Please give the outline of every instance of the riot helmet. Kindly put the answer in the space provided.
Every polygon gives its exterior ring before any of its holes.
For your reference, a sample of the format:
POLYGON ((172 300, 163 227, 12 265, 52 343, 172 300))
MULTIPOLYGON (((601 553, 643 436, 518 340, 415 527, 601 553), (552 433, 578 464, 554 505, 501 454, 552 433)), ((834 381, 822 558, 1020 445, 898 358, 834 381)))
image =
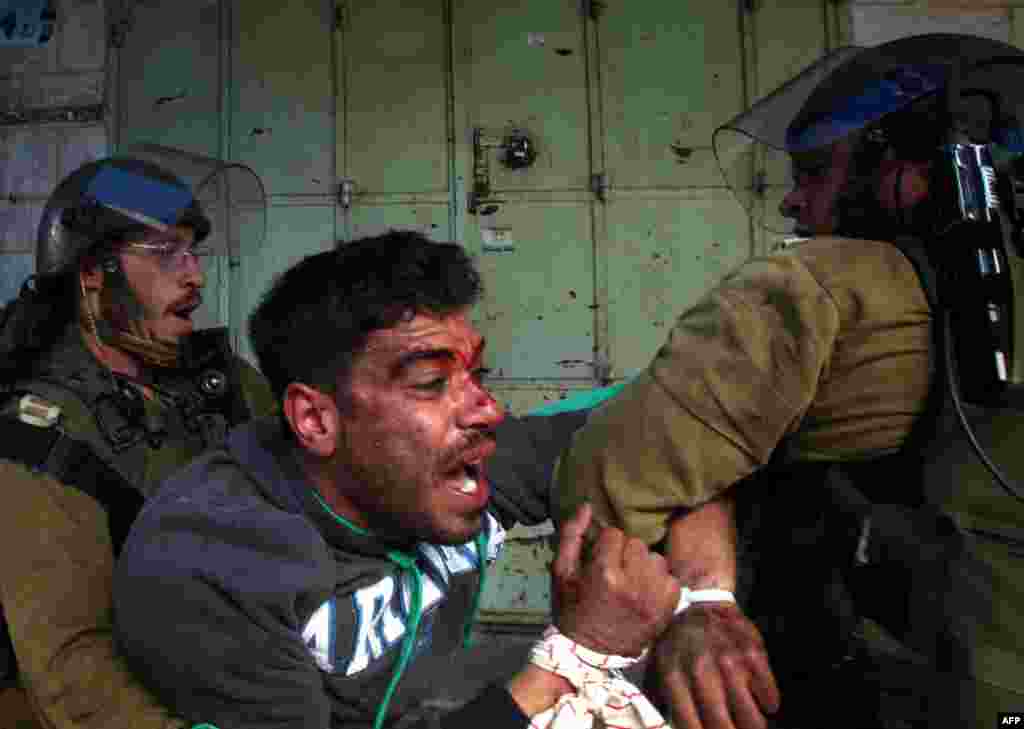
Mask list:
POLYGON ((130 157, 114 157, 86 163, 61 181, 48 200, 42 213, 37 236, 36 269, 39 275, 55 274, 77 266, 84 254, 99 254, 132 237, 142 235, 151 230, 163 230, 178 225, 192 228, 197 244, 209 235, 211 224, 189 187, 171 173, 150 162, 130 157))

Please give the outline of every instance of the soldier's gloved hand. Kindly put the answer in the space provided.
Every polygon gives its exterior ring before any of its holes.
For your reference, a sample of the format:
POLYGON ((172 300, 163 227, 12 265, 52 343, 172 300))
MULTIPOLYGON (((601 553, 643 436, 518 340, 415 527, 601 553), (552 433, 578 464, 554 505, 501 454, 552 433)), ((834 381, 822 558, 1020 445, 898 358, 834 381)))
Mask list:
POLYGON ((645 691, 660 705, 674 727, 690 729, 764 729, 767 725, 766 714, 776 713, 780 704, 779 690, 769 664, 764 642, 757 628, 734 603, 703 603, 693 604, 676 618, 654 645, 645 683, 645 691))
POLYGON ((680 584, 669 572, 665 558, 649 549, 642 541, 626 537, 622 531, 613 527, 604 527, 584 559, 584 535, 591 521, 591 506, 585 503, 562 528, 558 552, 552 568, 555 614, 555 623, 560 632, 586 648, 608 655, 638 656, 672 621, 673 612, 679 600, 680 584))

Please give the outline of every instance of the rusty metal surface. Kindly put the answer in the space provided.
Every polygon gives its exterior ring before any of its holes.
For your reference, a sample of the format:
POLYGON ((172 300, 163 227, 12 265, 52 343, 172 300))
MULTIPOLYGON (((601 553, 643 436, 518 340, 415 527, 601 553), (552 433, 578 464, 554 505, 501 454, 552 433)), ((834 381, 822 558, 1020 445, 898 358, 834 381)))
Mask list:
POLYGON ((335 33, 322 0, 289 0, 285 2, 269 0, 234 0, 233 4, 234 44, 232 58, 232 81, 231 152, 233 157, 251 166, 261 177, 273 204, 282 196, 321 197, 324 204, 330 204, 334 188, 335 84, 330 52, 335 33))
POLYGON ((339 139, 340 174, 355 179, 358 190, 368 193, 423 193, 447 191, 449 174, 447 102, 448 86, 448 29, 440 0, 360 0, 344 4, 339 35, 340 62, 339 139))
POLYGON ((546 529, 542 526, 528 531, 518 526, 509 533, 504 554, 488 576, 487 587, 481 601, 481 619, 486 622, 543 623, 550 620, 550 581, 548 567, 553 557, 547 534, 552 531, 550 527, 546 529))
POLYGON ((737 11, 734 3, 713 3, 622 3, 610 8, 599 24, 602 75, 607 168, 612 189, 674 189, 691 186, 717 186, 721 184, 710 145, 713 128, 743 109, 740 39, 737 32, 737 11))
POLYGON ((139 3, 135 5, 132 24, 119 55, 117 84, 119 144, 123 147, 145 142, 159 144, 210 157, 221 155, 223 70, 221 66, 222 31, 218 5, 204 0, 178 0, 173 3, 139 3))
POLYGON ((648 364, 664 341, 679 314, 722 277, 749 255, 748 228, 744 212, 726 190, 705 190, 653 198, 649 195, 617 200, 609 206, 609 285, 608 300, 609 332, 613 377, 630 377, 648 364))

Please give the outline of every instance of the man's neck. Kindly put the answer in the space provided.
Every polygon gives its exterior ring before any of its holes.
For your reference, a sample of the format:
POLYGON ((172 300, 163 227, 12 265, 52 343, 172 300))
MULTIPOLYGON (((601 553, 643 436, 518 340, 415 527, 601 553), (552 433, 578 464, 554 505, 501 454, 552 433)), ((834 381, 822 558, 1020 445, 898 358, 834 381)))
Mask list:
POLYGON ((98 338, 83 328, 82 335, 86 346, 99 362, 117 374, 123 375, 132 379, 139 379, 141 372, 141 364, 136 357, 117 348, 101 342, 98 338))
POLYGON ((293 444, 293 451, 298 464, 323 501, 335 515, 339 516, 361 529, 369 529, 366 521, 358 509, 344 494, 334 479, 333 470, 328 462, 313 458, 298 445, 293 444))

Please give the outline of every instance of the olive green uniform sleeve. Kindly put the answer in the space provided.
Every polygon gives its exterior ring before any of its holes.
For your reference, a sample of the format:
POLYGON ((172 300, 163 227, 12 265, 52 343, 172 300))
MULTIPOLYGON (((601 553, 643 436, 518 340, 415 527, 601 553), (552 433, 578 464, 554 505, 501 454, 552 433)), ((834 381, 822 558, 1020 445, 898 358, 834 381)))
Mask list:
POLYGON ((0 460, 0 480, 5 490, 4 507, 0 512, 0 595, 18 662, 22 687, 31 694, 32 702, 45 717, 43 725, 57 729, 168 729, 185 725, 171 717, 129 673, 115 649, 112 631, 111 579, 114 560, 104 511, 90 496, 12 462, 0 460))
POLYGON ((253 417, 258 418, 275 413, 278 409, 278 405, 274 397, 271 387, 260 371, 243 358, 236 356, 238 373, 243 396, 253 417))
POLYGON ((555 474, 556 514, 563 519, 582 501, 591 500, 598 515, 652 544, 661 540, 674 513, 704 503, 767 462, 785 438, 787 456, 799 459, 854 459, 899 447, 928 392, 930 312, 912 265, 895 247, 887 243, 823 238, 786 252, 749 261, 684 313, 646 371, 625 386, 617 396, 594 411, 560 461, 555 474))

